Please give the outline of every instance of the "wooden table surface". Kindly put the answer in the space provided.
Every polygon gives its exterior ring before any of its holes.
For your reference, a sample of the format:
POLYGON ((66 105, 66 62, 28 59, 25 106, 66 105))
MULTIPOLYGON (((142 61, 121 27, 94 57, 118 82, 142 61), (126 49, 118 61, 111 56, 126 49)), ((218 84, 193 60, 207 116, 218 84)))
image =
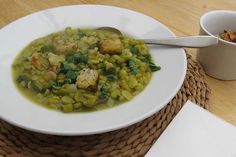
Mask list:
MULTIPOLYGON (((21 17, 26 15, 43 9, 65 5, 78 4, 101 4, 117 6, 127 8, 141 12, 145 14, 153 17, 166 25, 175 33, 179 36, 184 35, 197 35, 199 31, 199 19, 202 14, 208 11, 213 10, 219 9, 226 10, 236 10, 236 0, 115 0, 48 0, 0 0, 0 28, 21 17)), ((221 81, 207 76, 207 81, 212 91, 210 101, 211 108, 211 112, 221 117, 232 124, 236 125, 236 81, 221 81)), ((196 54, 196 49, 188 49, 187 51, 195 58, 196 54)))

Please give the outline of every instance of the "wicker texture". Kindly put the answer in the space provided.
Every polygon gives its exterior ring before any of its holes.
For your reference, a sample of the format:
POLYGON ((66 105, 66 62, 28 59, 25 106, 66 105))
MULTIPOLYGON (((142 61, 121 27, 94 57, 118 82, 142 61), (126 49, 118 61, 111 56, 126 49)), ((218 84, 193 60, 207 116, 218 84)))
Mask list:
POLYGON ((148 118, 143 121, 126 128, 111 132, 97 135, 86 136, 68 137, 46 135, 30 132, 6 123, 7 122, 0 121, 0 156, 15 157, 140 157, 145 155, 152 145, 179 111, 188 99, 207 109, 209 108, 209 89, 204 79, 204 73, 200 65, 192 60, 188 54, 188 71, 184 83, 179 91, 169 104, 157 113, 149 118, 148 118))

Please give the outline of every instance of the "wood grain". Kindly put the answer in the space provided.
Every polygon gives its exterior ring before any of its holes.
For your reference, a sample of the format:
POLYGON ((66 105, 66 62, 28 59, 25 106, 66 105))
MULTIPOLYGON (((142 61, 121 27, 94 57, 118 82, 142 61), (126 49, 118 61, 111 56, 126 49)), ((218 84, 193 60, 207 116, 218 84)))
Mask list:
MULTIPOLYGON (((198 34, 199 28, 199 19, 201 15, 208 11, 217 9, 228 10, 236 10, 236 0, 168 0, 121 0, 117 1, 113 0, 49 0, 0 0, 0 27, 3 27, 13 21, 21 17, 40 10, 64 5, 81 4, 101 4, 117 6, 127 8, 141 12, 147 15, 151 16, 156 19, 168 26, 174 33, 179 36, 186 35, 194 35, 198 34)), ((221 81, 207 76, 207 81, 212 91, 210 102, 211 106, 211 112, 212 112, 220 117, 233 124, 236 125, 236 81, 221 81)), ((196 55, 196 49, 186 49, 194 58, 196 55)))

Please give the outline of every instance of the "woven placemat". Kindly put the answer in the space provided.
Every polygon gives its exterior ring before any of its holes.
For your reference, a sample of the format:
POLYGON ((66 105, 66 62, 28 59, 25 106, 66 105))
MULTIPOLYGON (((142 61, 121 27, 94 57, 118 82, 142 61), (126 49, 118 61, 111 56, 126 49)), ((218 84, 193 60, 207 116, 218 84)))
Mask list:
POLYGON ((182 87, 169 104, 157 113, 141 122, 126 128, 111 132, 97 135, 87 136, 67 137, 46 135, 35 133, 13 126, 0 120, 0 156, 15 157, 88 157, 140 157, 145 155, 152 145, 179 111, 183 105, 188 99, 204 108, 208 109, 209 93, 209 89, 204 78, 204 73, 200 65, 192 60, 190 56, 187 54, 188 62, 188 69, 186 78, 182 87))

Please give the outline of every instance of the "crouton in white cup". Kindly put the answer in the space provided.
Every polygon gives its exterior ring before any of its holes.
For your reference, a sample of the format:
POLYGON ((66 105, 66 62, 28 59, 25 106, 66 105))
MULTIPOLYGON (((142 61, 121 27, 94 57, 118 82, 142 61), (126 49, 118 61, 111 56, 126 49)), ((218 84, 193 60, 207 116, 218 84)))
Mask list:
MULTIPOLYGON (((219 39, 219 44, 217 45, 199 49, 197 55, 197 60, 200 62, 204 69, 207 74, 215 78, 223 80, 235 80, 236 78, 236 43, 231 42, 223 40, 224 39, 219 39)), ((232 11, 218 10, 214 10, 216 11, 211 11, 204 14, 200 19, 200 35, 206 35, 217 36, 220 34, 224 32, 224 30, 229 30, 236 31, 236 12, 232 11)))

